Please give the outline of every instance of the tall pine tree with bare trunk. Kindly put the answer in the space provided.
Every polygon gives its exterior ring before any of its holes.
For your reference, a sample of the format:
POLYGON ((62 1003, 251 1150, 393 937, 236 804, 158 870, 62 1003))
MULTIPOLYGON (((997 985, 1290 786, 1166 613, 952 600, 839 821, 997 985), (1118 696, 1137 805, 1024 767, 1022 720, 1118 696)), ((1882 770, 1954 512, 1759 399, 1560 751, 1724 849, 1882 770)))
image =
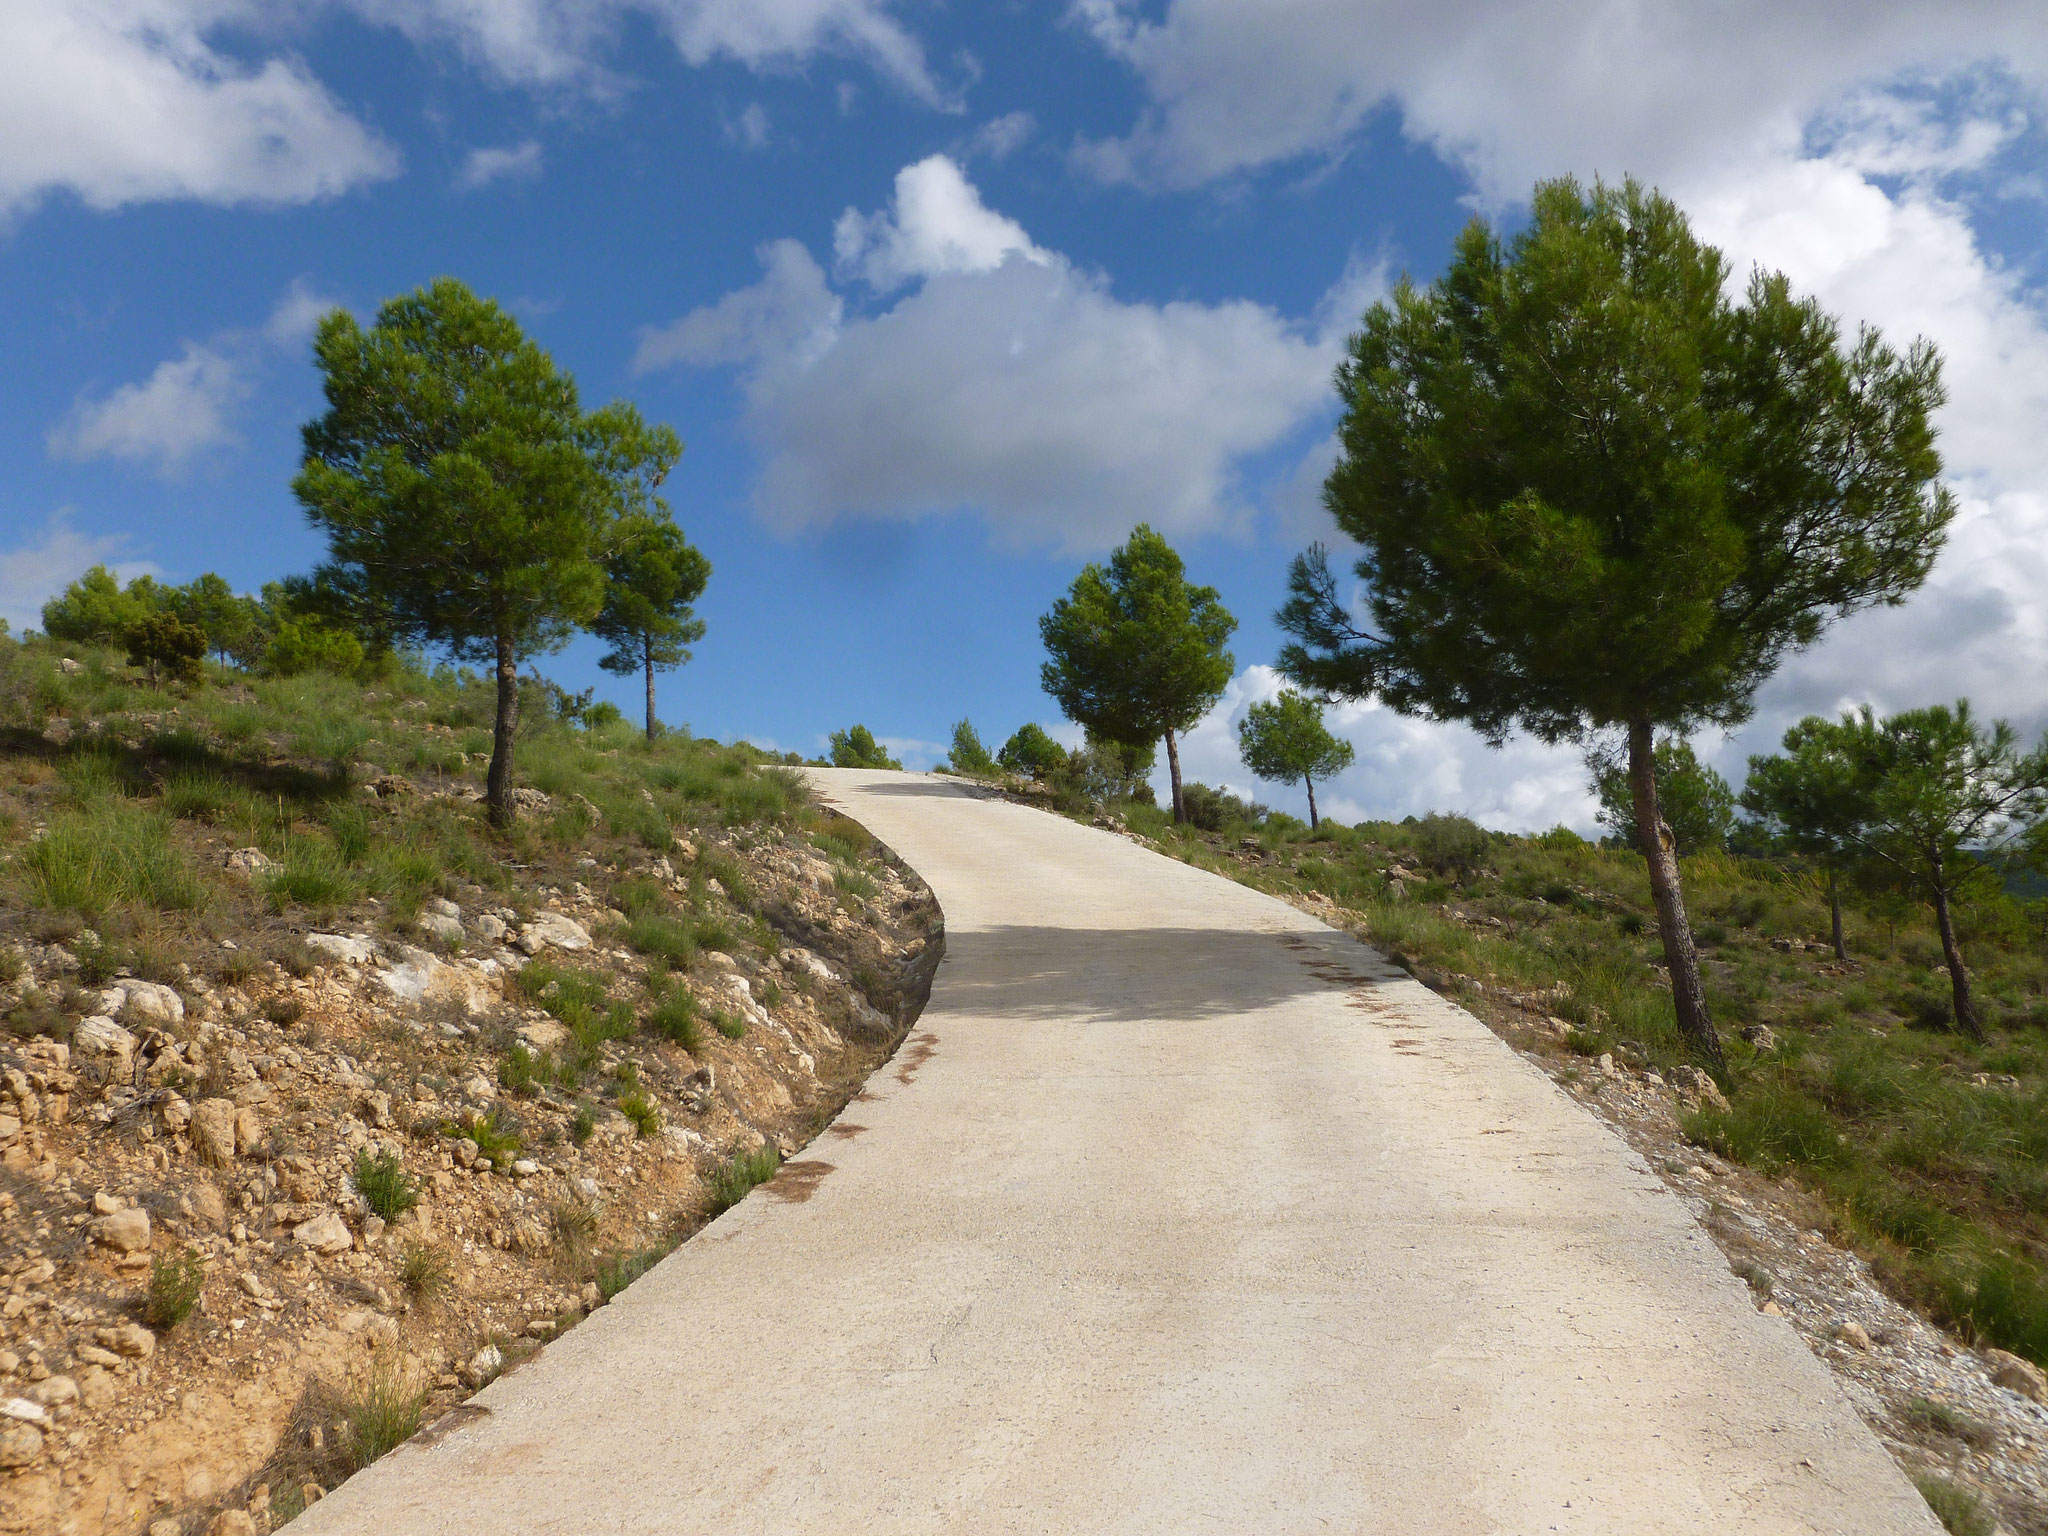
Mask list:
POLYGON ((630 515, 616 523, 605 562, 607 582, 604 604, 590 630, 612 646, 598 665, 619 676, 642 675, 645 689, 645 735, 650 742, 658 735, 655 687, 656 671, 677 668, 691 659, 689 647, 702 638, 706 627, 693 608, 708 583, 711 565, 670 520, 663 509, 630 515))
POLYGON ((500 307, 451 278, 385 302, 368 330, 341 309, 321 321, 314 343, 329 408, 303 428, 304 458, 292 487, 311 521, 329 536, 329 559, 315 574, 314 583, 377 615, 392 638, 445 648, 455 659, 489 665, 498 693, 486 801, 496 824, 509 822, 521 661, 556 649, 598 613, 606 588, 601 558, 610 526, 635 503, 648 458, 675 441, 666 428, 648 428, 629 404, 583 413, 574 382, 500 307))
POLYGON ((1929 417, 1943 401, 1938 355, 1922 340, 1900 354, 1867 327, 1854 337, 1778 274, 1757 271, 1735 298, 1722 254, 1696 239, 1675 204, 1633 182, 1587 189, 1567 178, 1536 187, 1530 223, 1510 241, 1476 219, 1459 237, 1449 270, 1425 290, 1406 281, 1367 313, 1338 372, 1341 454, 1324 490, 1337 525, 1362 546, 1356 593, 1341 589, 1321 547, 1296 559, 1281 624, 1294 635, 1281 664, 1301 684, 1333 695, 1377 695, 1402 712, 1468 723, 1496 744, 1520 729, 1552 742, 1620 731, 1681 1033, 1698 1060, 1724 1071, 1687 916, 1675 843, 1659 810, 1653 763, 1655 735, 1745 720, 1759 685, 1839 614, 1901 600, 1925 579, 1952 516, 1929 417))
POLYGON ((1186 821, 1177 738, 1203 717, 1229 684, 1235 662, 1223 646, 1237 626, 1212 587, 1189 584, 1182 559, 1157 531, 1141 523, 1104 565, 1091 562, 1039 623, 1048 658, 1041 671, 1042 685, 1070 719, 1108 741, 1145 745, 1165 739, 1174 821, 1186 821))

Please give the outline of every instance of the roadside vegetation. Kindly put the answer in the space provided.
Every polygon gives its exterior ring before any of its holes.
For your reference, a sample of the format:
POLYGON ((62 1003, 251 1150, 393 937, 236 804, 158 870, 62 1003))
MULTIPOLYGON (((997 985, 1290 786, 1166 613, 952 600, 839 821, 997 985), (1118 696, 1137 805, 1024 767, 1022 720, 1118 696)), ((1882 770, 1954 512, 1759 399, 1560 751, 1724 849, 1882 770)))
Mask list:
MULTIPOLYGON (((577 700, 538 680, 526 683, 518 739, 529 814, 495 827, 483 799, 497 690, 473 673, 390 658, 368 683, 323 672, 271 677, 208 665, 197 685, 151 686, 119 649, 0 637, 0 827, 14 851, 0 865, 0 930, 77 946, 87 986, 125 969, 143 980, 177 983, 186 965, 230 972, 275 960, 303 972, 311 963, 295 933, 347 919, 393 934, 410 933, 432 899, 473 884, 523 915, 536 873, 592 877, 584 859, 606 867, 670 850, 678 828, 791 820, 809 805, 804 787, 769 754, 668 733, 653 741, 621 719, 589 724, 577 700), (222 850, 247 850, 227 869, 222 850)), ((706 939, 743 942, 709 919, 639 914, 628 932, 633 945, 686 968, 706 939)), ((37 994, 9 1011, 7 1025, 24 1034, 51 1027, 68 1012, 63 999, 37 994)))

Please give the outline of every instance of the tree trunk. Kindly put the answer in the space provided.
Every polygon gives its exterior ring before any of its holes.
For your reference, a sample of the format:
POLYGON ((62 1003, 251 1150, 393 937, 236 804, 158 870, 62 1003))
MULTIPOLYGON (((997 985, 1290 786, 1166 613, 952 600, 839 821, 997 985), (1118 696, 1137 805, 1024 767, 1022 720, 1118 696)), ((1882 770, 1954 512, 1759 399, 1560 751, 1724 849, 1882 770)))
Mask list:
POLYGON ((647 740, 652 743, 657 737, 657 723, 655 703, 655 673, 650 639, 644 640, 645 696, 645 727, 647 740))
POLYGON ((1172 820, 1177 825, 1185 822, 1185 815, 1180 764, 1175 733, 1169 728, 1164 737, 1168 755, 1170 778, 1170 793, 1172 820))
POLYGON ((1831 924, 1831 935, 1834 952, 1838 963, 1847 963, 1847 958, 1836 872, 1831 868, 1827 871, 1831 924))
POLYGON ((513 820, 510 799, 513 754, 519 707, 516 661, 510 636, 501 634, 496 641, 496 671, 497 693, 492 756, 488 771, 486 800, 489 816, 494 825, 505 827, 513 820))
POLYGON ((1727 1065, 1707 1008, 1697 954, 1683 900, 1675 838, 1661 815, 1654 776, 1653 729, 1649 720, 1631 721, 1628 736, 1628 766, 1638 836, 1646 861, 1669 973, 1679 1030, 1691 1052, 1717 1076, 1725 1076, 1727 1065))
POLYGON ((1311 776, 1304 774, 1304 781, 1307 794, 1311 831, 1316 830, 1319 824, 1313 788, 1313 781, 1311 776))
POLYGON ((1957 1024, 1977 1043, 1984 1043, 1985 1035, 1972 1001, 1968 975, 1956 936, 1947 892, 1939 877, 1939 864, 1932 898, 1944 955, 1952 980, 1953 1005, 1957 1024))

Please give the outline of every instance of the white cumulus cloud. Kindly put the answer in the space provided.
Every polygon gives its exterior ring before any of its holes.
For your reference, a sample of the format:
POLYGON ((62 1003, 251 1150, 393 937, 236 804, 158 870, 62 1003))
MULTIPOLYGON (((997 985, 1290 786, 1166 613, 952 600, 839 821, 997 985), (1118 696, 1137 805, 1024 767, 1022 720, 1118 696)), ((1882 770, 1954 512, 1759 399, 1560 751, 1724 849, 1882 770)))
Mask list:
MULTIPOLYGON (((290 46, 335 13, 393 29, 419 46, 449 49, 499 84, 616 98, 628 83, 616 59, 629 28, 651 26, 692 66, 727 60, 759 73, 787 73, 824 54, 859 59, 909 97, 939 110, 958 111, 957 91, 933 74, 919 39, 895 17, 895 0, 291 0, 3 0, 5 46, 0 48, 0 217, 19 214, 53 193, 69 193, 97 210, 179 198, 224 205, 304 203, 398 174, 399 156, 390 142, 341 101, 290 46)), ((538 169, 539 148, 524 144, 473 153, 457 181, 464 188, 538 169)))
POLYGON ((179 356, 160 363, 145 381, 124 385, 99 398, 80 397, 67 417, 47 437, 52 454, 75 459, 102 457, 149 461, 164 473, 174 473, 196 455, 237 441, 231 418, 250 388, 239 367, 228 357, 210 347, 188 342, 179 356))
POLYGON ((724 59, 760 72, 792 69, 823 53, 858 58, 911 97, 937 107, 952 107, 953 95, 933 76, 920 41, 894 17, 889 0, 488 0, 336 0, 368 19, 397 29, 417 42, 451 45, 483 69, 512 84, 609 92, 620 84, 609 58, 622 24, 641 21, 659 29, 686 62, 698 66, 724 59))
POLYGON ((481 189, 501 180, 527 180, 539 176, 543 167, 543 149, 537 140, 528 139, 514 146, 502 147, 478 147, 469 152, 455 178, 456 189, 467 191, 481 189))
MULTIPOLYGON (((1519 738, 1496 750, 1471 730, 1402 716, 1376 702, 1333 703, 1324 713, 1327 728, 1356 747, 1355 764, 1331 781, 1317 784, 1317 810, 1342 822, 1389 819, 1453 810, 1496 830, 1530 832, 1564 823, 1592 835, 1596 805, 1580 751, 1519 738)), ((1251 705, 1271 700, 1288 684, 1268 665, 1242 668, 1215 707, 1180 742, 1183 780, 1215 785, 1306 819, 1307 797, 1298 785, 1280 785, 1257 779, 1242 765, 1237 730, 1251 705)), ((1168 786, 1163 751, 1153 779, 1163 805, 1168 786)))
POLYGON ((771 119, 764 106, 759 101, 750 103, 736 116, 723 122, 723 130, 728 141, 746 150, 756 151, 768 148, 772 137, 771 119))
POLYGON ((890 290, 910 281, 950 273, 991 272, 1013 255, 1040 266, 1050 265, 1053 257, 1033 244, 1019 223, 988 208, 957 164, 944 155, 935 155, 900 170, 895 180, 893 206, 866 215, 849 206, 834 227, 835 260, 842 275, 858 274, 877 290, 890 290))
POLYGON ((882 311, 849 316, 816 260, 795 240, 764 248, 764 279, 642 338, 640 366, 739 364, 748 430, 763 460, 755 501, 770 523, 791 528, 853 514, 911 517, 964 510, 982 512, 1006 540, 1096 552, 1145 519, 1173 535, 1230 526, 1246 512, 1236 473, 1243 459, 1289 443, 1326 405, 1334 338, 1256 303, 1123 302, 1105 279, 1035 245, 1016 222, 989 209, 952 162, 935 158, 906 169, 889 210, 841 218, 836 242, 842 267, 899 296, 882 311))
POLYGON ((263 338, 273 346, 282 349, 294 348, 308 341, 319 321, 328 313, 339 306, 339 302, 318 292, 302 278, 293 280, 263 325, 263 338))
POLYGON ((304 346, 321 316, 337 306, 301 278, 290 284, 260 327, 224 330, 205 342, 185 341, 179 354, 158 364, 146 379, 122 385, 104 394, 81 393, 66 416, 45 434, 49 453, 68 459, 114 458, 142 463, 167 476, 176 476, 196 458, 240 442, 234 420, 274 353, 304 346))
POLYGON ((1811 123, 1858 88, 1910 76, 1944 76, 1990 60, 2037 87, 2048 77, 2048 33, 2032 0, 1873 0, 1848 16, 1834 0, 1734 0, 1711 6, 1633 0, 1593 6, 1548 0, 1451 0, 1425 8, 1383 0, 1171 0, 1155 19, 1131 0, 1075 0, 1074 15, 1107 51, 1135 71, 1149 102, 1129 133, 1081 145, 1082 160, 1105 178, 1192 185, 1307 155, 1342 155, 1375 112, 1391 106, 1408 135, 1469 172, 1489 202, 1520 198, 1535 177, 1566 170, 1677 176, 1798 144, 1811 123))
POLYGON ((127 545, 123 535, 85 535, 72 526, 68 513, 60 511, 50 515, 39 533, 10 548, 0 549, 0 616, 15 633, 40 624, 41 606, 94 564, 108 563, 124 581, 143 574, 161 575, 160 569, 152 563, 119 560, 127 545))
POLYGON ((208 34, 219 25, 256 19, 258 8, 226 0, 19 0, 5 7, 5 46, 0 48, 0 213, 21 211, 52 192, 67 191, 98 210, 153 200, 188 198, 221 204, 294 203, 330 196, 396 172, 397 154, 380 136, 349 113, 298 59, 280 57, 248 63, 216 49, 208 34))
POLYGON ((1036 117, 1029 111, 1017 110, 999 116, 981 125, 968 140, 967 150, 970 155, 984 155, 998 161, 1005 159, 1031 139, 1037 130, 1036 117))

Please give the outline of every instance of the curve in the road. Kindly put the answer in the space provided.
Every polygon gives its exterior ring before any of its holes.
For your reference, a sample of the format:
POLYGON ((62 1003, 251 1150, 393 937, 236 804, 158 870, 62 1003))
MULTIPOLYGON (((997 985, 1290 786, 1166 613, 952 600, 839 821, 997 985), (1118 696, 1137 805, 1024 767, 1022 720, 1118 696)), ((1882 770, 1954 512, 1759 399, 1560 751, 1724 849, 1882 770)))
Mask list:
POLYGON ((937 778, 820 771, 820 788, 926 877, 947 913, 948 952, 914 1039, 811 1152, 808 1177, 756 1193, 523 1370, 481 1392, 461 1429, 389 1456, 307 1512, 307 1533, 572 1533, 1293 1533, 1938 1536, 1927 1508, 1788 1325, 1760 1314, 1699 1227, 1634 1154, 1475 1020, 1342 935, 1278 902, 1099 832, 937 778))

